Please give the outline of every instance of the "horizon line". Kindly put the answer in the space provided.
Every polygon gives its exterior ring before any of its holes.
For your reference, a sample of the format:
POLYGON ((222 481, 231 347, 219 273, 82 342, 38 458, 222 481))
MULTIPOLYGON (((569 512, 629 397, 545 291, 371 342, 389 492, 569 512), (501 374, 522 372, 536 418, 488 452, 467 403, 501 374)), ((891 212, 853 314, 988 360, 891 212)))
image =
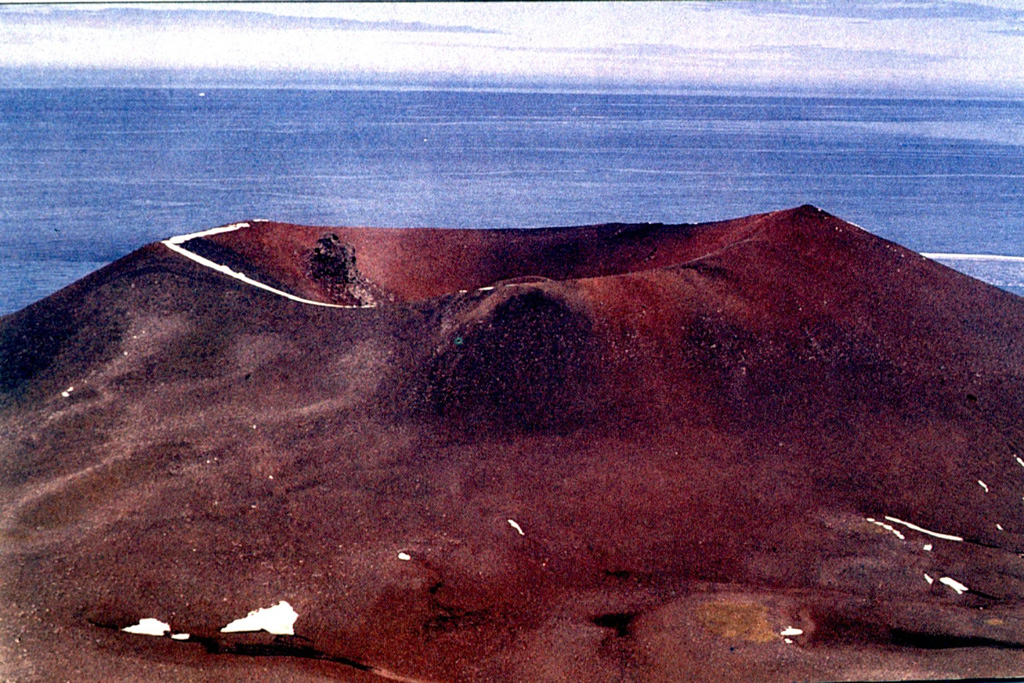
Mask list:
MULTIPOLYGON (((162 83, 157 80, 120 83, 95 82, 73 83, 57 80, 48 83, 41 79, 36 82, 17 82, 0 85, 0 91, 57 90, 163 90, 186 91, 259 91, 382 92, 441 92, 640 96, 663 97, 686 96, 749 96, 782 98, 883 99, 915 100, 1010 101, 1024 101, 1024 93, 979 89, 958 91, 944 88, 912 90, 882 87, 862 88, 821 88, 789 83, 715 86, 703 83, 646 86, 639 84, 592 84, 575 86, 567 83, 528 83, 503 85, 498 83, 436 83, 392 82, 304 83, 285 80, 279 81, 199 83, 178 82, 162 83)), ((154 70, 153 75, 167 73, 154 70)), ((7 70, 0 66, 0 74, 7 70)), ((60 72, 66 78, 69 72, 60 72)))

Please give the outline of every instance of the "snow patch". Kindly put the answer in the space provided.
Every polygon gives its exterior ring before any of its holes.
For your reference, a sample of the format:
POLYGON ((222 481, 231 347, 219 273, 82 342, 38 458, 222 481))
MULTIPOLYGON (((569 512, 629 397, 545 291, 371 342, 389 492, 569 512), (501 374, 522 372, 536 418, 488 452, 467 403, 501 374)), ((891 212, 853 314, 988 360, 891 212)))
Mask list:
POLYGON ((950 577, 941 577, 938 582, 951 588, 959 595, 960 595, 969 590, 967 586, 950 577))
POLYGON ((801 629, 790 626, 780 632, 780 635, 784 637, 800 636, 805 632, 801 629))
POLYGON ((186 633, 175 633, 170 636, 173 640, 184 641, 190 639, 190 634, 186 633))
POLYGON ((979 479, 978 483, 984 490, 987 494, 989 492, 989 488, 986 483, 979 479))
POLYGON ((122 629, 124 632, 136 634, 156 636, 163 636, 170 631, 170 625, 155 618, 142 618, 137 624, 122 629))
POLYGON ((932 551, 933 547, 933 544, 924 544, 923 549, 926 551, 932 551))
POLYGON ((293 627, 298 615, 288 602, 282 601, 270 608, 260 608, 251 612, 245 617, 231 622, 220 630, 223 633, 264 631, 277 635, 294 635, 293 627))
POLYGON ((924 577, 926 581, 930 586, 934 583, 934 579, 928 574, 924 572, 924 577))
POLYGON ((507 521, 510 526, 518 532, 520 536, 525 536, 524 532, 520 525, 513 519, 508 519, 507 521))
POLYGON ((409 554, 405 552, 400 552, 397 554, 397 558, 402 561, 409 561, 412 559, 410 554, 409 554))

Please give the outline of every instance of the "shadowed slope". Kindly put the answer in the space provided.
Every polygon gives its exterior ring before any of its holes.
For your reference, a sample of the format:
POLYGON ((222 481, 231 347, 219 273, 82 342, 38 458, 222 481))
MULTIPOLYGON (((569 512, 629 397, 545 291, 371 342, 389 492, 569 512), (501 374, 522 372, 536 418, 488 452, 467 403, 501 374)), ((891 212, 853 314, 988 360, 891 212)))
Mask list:
POLYGON ((73 675, 81 679, 249 680, 254 676, 367 680, 385 675, 417 680, 759 680, 890 678, 1021 673, 1024 535, 1024 303, 809 206, 721 223, 690 226, 608 226, 504 232, 297 227, 263 222, 183 242, 182 247, 294 296, 367 308, 313 307, 246 284, 157 245, 140 251, 0 323, 0 375, 5 378, 0 426, 3 616, 6 673, 16 679, 73 675), (220 633, 225 624, 285 599, 298 613, 294 636, 220 633), (118 631, 148 617, 164 620, 183 642, 118 631))

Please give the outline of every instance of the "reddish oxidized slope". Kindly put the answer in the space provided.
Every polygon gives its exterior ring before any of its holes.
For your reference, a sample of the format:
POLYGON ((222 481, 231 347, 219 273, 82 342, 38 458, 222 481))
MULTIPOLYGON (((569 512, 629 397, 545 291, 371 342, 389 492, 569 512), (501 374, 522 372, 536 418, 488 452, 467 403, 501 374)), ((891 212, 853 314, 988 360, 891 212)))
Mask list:
POLYGON ((958 274, 815 209, 803 208, 702 226, 608 226, 510 232, 312 228, 262 223, 180 242, 181 248, 293 297, 340 307, 303 303, 230 277, 162 245, 152 245, 0 323, 2 464, 4 673, 13 678, 225 680, 403 677, 416 680, 775 680, 1021 674, 1022 560, 1024 301, 958 274), (220 633, 226 623, 285 600, 298 612, 293 635, 220 633), (120 631, 149 616, 190 637, 179 641, 120 631))

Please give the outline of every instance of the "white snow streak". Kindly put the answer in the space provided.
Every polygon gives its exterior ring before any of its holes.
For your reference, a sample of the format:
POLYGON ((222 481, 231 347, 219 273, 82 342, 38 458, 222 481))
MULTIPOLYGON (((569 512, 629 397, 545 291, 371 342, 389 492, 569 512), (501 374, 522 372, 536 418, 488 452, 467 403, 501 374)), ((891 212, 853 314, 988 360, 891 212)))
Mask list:
POLYGON ((872 518, 866 518, 867 522, 874 524, 883 528, 897 536, 900 540, 904 540, 905 536, 899 531, 890 525, 883 522, 878 521, 872 518))
POLYGON ((932 531, 908 522, 889 516, 884 516, 887 521, 902 525, 913 530, 941 539, 961 542, 965 539, 961 537, 932 531))
POLYGON ((249 227, 249 223, 240 223, 196 233, 172 237, 161 243, 173 251, 199 264, 252 286, 259 288, 300 303, 324 307, 337 308, 371 308, 375 306, 347 305, 333 304, 306 299, 269 286, 231 269, 226 266, 216 263, 185 249, 182 244, 192 239, 234 231, 245 227, 249 227))
POLYGON ((969 590, 967 586, 952 578, 948 577, 941 577, 939 582, 951 588, 959 595, 969 590))
POLYGON ((236 231, 240 229, 250 227, 249 222, 242 222, 214 228, 199 232, 176 236, 170 238, 164 242, 179 245, 193 239, 219 234, 236 231))
POLYGON ((525 536, 524 532, 520 525, 513 519, 508 519, 507 521, 509 525, 515 529, 521 536, 525 536))

